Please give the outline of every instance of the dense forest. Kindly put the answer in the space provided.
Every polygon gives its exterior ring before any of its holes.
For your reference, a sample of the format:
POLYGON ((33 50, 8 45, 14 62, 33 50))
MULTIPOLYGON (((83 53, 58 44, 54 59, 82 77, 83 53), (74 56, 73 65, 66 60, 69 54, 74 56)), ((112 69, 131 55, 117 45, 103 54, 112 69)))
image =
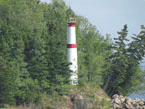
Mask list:
POLYGON ((42 3, 38 0, 0 0, 0 98, 1 108, 4 104, 15 105, 20 105, 24 103, 39 103, 42 96, 53 96, 53 93, 57 92, 59 96, 63 95, 68 93, 68 90, 72 87, 69 83, 70 71, 68 66, 72 63, 68 63, 66 59, 67 27, 67 22, 70 17, 76 18, 77 22, 76 26, 76 30, 78 53, 78 67, 79 85, 75 87, 83 86, 87 84, 92 84, 97 87, 101 87, 110 97, 114 94, 120 94, 127 95, 133 92, 138 91, 144 89, 144 82, 145 72, 142 71, 140 67, 140 63, 143 59, 145 55, 145 28, 142 24, 141 28, 141 32, 133 35, 131 42, 127 37, 128 29, 127 25, 124 25, 122 30, 118 31, 118 37, 117 35, 113 44, 113 42, 109 35, 102 36, 98 29, 84 17, 75 14, 71 7, 67 6, 63 0, 52 0, 52 2, 48 4, 46 3, 42 3))

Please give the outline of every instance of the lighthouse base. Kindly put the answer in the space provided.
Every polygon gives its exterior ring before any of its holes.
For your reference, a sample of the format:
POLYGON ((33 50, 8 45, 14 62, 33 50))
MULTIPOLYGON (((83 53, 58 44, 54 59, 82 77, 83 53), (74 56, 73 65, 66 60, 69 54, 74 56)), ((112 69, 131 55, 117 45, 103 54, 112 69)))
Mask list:
POLYGON ((69 78, 70 80, 70 84, 74 85, 78 85, 78 75, 75 73, 71 73, 71 77, 69 78))

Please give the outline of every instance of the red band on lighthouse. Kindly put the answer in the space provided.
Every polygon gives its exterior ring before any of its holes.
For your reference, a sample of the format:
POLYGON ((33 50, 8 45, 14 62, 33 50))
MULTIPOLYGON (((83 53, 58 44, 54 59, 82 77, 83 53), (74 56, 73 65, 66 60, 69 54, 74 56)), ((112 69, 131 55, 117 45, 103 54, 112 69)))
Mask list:
POLYGON ((68 23, 69 25, 69 27, 75 27, 76 22, 75 24, 75 22, 68 23))
POLYGON ((77 44, 67 44, 67 48, 77 48, 77 44))

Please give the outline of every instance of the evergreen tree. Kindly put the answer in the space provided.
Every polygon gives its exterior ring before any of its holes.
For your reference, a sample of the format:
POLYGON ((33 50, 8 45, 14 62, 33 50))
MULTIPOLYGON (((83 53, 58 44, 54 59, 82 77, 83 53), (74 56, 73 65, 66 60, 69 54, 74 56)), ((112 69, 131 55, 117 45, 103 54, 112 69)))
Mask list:
POLYGON ((79 47, 78 49, 79 55, 78 53, 79 59, 79 72, 80 80, 81 84, 87 82, 93 83, 94 84, 98 86, 102 85, 103 82, 102 77, 103 73, 104 73, 105 69, 104 67, 106 63, 105 58, 105 57, 108 52, 107 53, 107 48, 109 45, 109 41, 106 37, 106 41, 101 35, 98 30, 85 19, 83 17, 79 16, 80 24, 80 29, 81 33, 78 39, 77 38, 79 47))
MULTIPOLYGON (((0 53, 3 59, 4 63, 3 63, 8 69, 6 74, 4 73, 3 72, 1 76, 5 75, 5 79, 7 79, 7 86, 11 85, 11 86, 6 92, 5 90, 3 94, 5 99, 6 100, 2 99, 3 103, 9 103, 5 101, 7 100, 12 103, 12 99, 11 101, 12 98, 15 105, 15 98, 18 104, 26 102, 32 102, 37 99, 39 94, 36 90, 40 89, 37 87, 38 82, 29 78, 29 73, 26 68, 27 64, 24 60, 24 55, 23 53, 27 53, 23 51, 26 50, 27 46, 29 40, 26 40, 27 36, 32 35, 32 30, 38 33, 37 31, 40 27, 38 25, 37 29, 38 28, 36 31, 35 23, 31 22, 32 18, 32 16, 34 16, 33 21, 37 21, 34 18, 36 17, 32 14, 32 10, 34 11, 36 10, 29 5, 34 5, 35 9, 36 0, 30 1, 21 1, 15 2, 15 0, 10 1, 2 2, 1 7, 6 10, 6 12, 1 14, 0 20, 2 25, 0 29, 1 35, 0 33, 1 49, 0 53), (11 78, 10 81, 7 77, 11 78), (8 97, 11 98, 11 99, 8 99, 8 97), (30 3, 33 2, 33 4, 30 3), (10 93, 10 94, 7 93, 11 92, 10 93), (24 84, 27 83, 29 84, 24 84), (35 91, 36 93, 33 92, 35 91)), ((1 89, 6 86, 2 86, 1 89)), ((25 54, 27 57, 28 55, 29 54, 25 54)), ((33 34, 32 38, 35 34, 33 34)))
MULTIPOLYGON (((136 58, 132 55, 136 55, 136 52, 132 52, 134 51, 132 50, 137 48, 132 47, 133 42, 132 42, 128 44, 127 43, 126 41, 130 41, 126 38, 127 36, 127 25, 124 25, 124 27, 121 32, 118 32, 119 36, 120 37, 116 39, 117 41, 113 45, 112 47, 114 51, 113 56, 112 54, 109 58, 110 63, 111 61, 111 65, 107 72, 108 72, 108 75, 103 79, 107 79, 106 80, 103 87, 105 91, 106 91, 109 96, 111 96, 116 93, 126 95, 134 91, 137 91, 137 86, 141 84, 143 78, 142 77, 142 71, 141 71, 139 66, 139 62, 141 58, 136 58), (137 79, 134 78, 138 78, 139 79, 137 79)), ((139 49, 140 51, 140 48, 139 49)))

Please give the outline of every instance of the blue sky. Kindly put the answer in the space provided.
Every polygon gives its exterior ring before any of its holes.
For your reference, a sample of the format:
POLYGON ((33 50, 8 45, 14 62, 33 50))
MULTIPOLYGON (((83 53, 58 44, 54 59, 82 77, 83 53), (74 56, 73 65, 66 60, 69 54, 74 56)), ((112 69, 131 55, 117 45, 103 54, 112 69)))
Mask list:
MULTIPOLYGON (((128 37, 129 39, 132 35, 133 34, 138 34, 140 31, 140 25, 144 24, 145 26, 145 0, 64 0, 66 4, 66 5, 70 5, 73 10, 77 15, 81 15, 85 17, 94 25, 95 25, 102 35, 105 35, 106 33, 110 34, 112 38, 117 37, 118 37, 117 32, 118 31, 120 31, 123 27, 124 23, 128 25, 128 37)), ((52 1, 50 0, 41 0, 41 2, 45 2, 49 3, 52 1)))

